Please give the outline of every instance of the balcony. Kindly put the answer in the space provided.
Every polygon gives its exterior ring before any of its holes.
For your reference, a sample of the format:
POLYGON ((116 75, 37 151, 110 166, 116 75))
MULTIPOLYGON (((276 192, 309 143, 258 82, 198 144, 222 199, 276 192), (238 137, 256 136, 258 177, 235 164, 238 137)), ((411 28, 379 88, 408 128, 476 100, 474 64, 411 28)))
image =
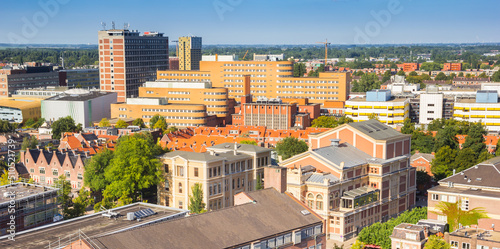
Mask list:
POLYGON ((340 207, 341 211, 346 211, 355 209, 369 204, 378 201, 380 194, 380 190, 366 186, 365 186, 345 192, 341 198, 341 205, 340 207))

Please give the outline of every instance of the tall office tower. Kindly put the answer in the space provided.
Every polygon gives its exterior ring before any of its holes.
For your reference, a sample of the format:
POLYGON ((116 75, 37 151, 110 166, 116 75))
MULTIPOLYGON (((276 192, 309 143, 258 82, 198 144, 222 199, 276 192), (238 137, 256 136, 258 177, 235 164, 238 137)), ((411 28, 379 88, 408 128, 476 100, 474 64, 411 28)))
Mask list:
POLYGON ((157 70, 166 70, 169 68, 168 39, 163 33, 153 32, 145 32, 142 36, 137 30, 119 29, 112 29, 98 31, 99 46, 100 78, 100 89, 104 91, 118 92, 118 102, 125 102, 127 97, 138 97, 138 88, 147 81, 152 81, 156 79, 156 74, 157 70))
POLYGON ((199 70, 201 58, 202 38, 200 37, 180 37, 179 39, 178 46, 179 70, 199 70))

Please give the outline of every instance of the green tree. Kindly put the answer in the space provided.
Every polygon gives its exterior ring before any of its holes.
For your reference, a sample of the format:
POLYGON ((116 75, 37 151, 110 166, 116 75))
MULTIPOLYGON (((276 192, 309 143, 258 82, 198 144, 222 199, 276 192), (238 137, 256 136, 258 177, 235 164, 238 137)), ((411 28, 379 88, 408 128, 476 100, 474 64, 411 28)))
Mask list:
POLYGON ((421 70, 426 71, 440 71, 443 67, 443 65, 439 63, 433 62, 424 62, 420 67, 421 70))
POLYGON ((499 147, 500 147, 500 139, 498 139, 496 144, 494 154, 496 155, 497 152, 499 147))
POLYGON ((491 80, 491 81, 496 82, 500 82, 500 70, 498 71, 497 71, 492 75, 491 80))
POLYGON ((7 185, 11 183, 11 179, 9 177, 8 170, 4 169, 3 172, 3 173, 0 178, 0 186, 5 185, 7 185))
POLYGON ((258 145, 256 141, 252 140, 243 140, 238 143, 243 144, 248 144, 257 146, 258 145))
POLYGON ((458 142, 456 137, 457 133, 455 127, 451 126, 447 126, 443 129, 439 130, 436 136, 436 142, 434 146, 434 151, 436 151, 440 148, 445 147, 443 146, 448 146, 452 149, 458 149, 458 142))
POLYGON ((174 126, 171 126, 167 128, 166 131, 168 133, 174 132, 178 131, 178 128, 174 126))
POLYGON ((157 184, 161 179, 163 175, 160 161, 157 157, 162 151, 160 147, 153 142, 152 134, 136 133, 132 135, 126 136, 120 138, 115 149, 113 158, 105 172, 105 178, 109 183, 103 193, 104 199, 108 199, 119 202, 117 205, 128 204, 138 200, 141 195, 141 191, 145 190, 157 184))
POLYGON ((484 126, 479 122, 475 123, 471 123, 464 143, 461 148, 470 148, 474 152, 475 158, 478 158, 480 154, 484 151, 486 151, 486 147, 485 140, 484 136, 488 134, 484 126))
POLYGON ((107 149, 95 155, 87 162, 85 166, 84 177, 84 185, 89 188, 92 192, 94 196, 96 196, 99 201, 102 197, 102 193, 106 187, 109 183, 105 177, 105 173, 109 166, 113 158, 113 151, 107 149))
POLYGON ((401 76, 406 76, 405 72, 402 70, 401 70, 397 72, 396 75, 401 76))
POLYGON ((264 188, 261 176, 259 175, 261 174, 257 174, 256 190, 260 190, 264 188))
MULTIPOLYGON (((480 69, 491 69, 491 67, 487 64, 481 64, 480 69)), ((482 78, 488 78, 486 77, 479 77, 482 78)))
POLYGON ((67 219, 69 219, 79 217, 85 214, 86 208, 92 205, 93 204, 93 200, 90 196, 90 192, 82 188, 79 193, 78 197, 72 200, 73 204, 72 203, 72 207, 68 207, 64 213, 67 215, 63 216, 67 219))
POLYGON ((133 127, 134 126, 139 126, 141 128, 146 128, 144 121, 140 118, 138 118, 136 119, 132 122, 133 127))
POLYGON ((406 118, 404 121, 404 124, 402 128, 401 129, 401 133, 406 134, 413 134, 413 133, 415 130, 415 124, 411 122, 411 120, 410 118, 406 118))
POLYGON ((38 144, 38 139, 34 136, 27 136, 23 138, 23 141, 21 145, 21 150, 34 149, 36 149, 36 147, 38 144))
POLYGON ((51 127, 52 127, 53 138, 56 139, 60 139, 63 132, 73 132, 77 130, 77 125, 76 127, 75 122, 71 116, 66 116, 68 117, 61 118, 57 120, 53 123, 51 127))
POLYGON ((410 72, 408 76, 418 76, 418 73, 414 71, 410 72))
POLYGON ((453 149, 446 145, 442 147, 436 152, 435 157, 431 163, 431 171, 433 174, 435 179, 438 181, 451 175, 455 166, 455 159, 457 156, 457 151, 453 149))
POLYGON ((160 130, 165 131, 168 127, 168 126, 164 118, 162 116, 155 124, 153 128, 158 129, 162 129, 160 130))
POLYGON ((364 248, 366 244, 358 240, 356 240, 351 247, 351 249, 364 249, 364 248))
POLYGON ((369 91, 375 89, 380 89, 380 87, 382 83, 379 79, 378 77, 379 76, 374 73, 369 73, 362 75, 358 83, 358 81, 354 81, 353 84, 351 91, 354 92, 364 92, 369 91))
POLYGON ((462 72, 461 71, 458 75, 458 77, 464 77, 464 73, 462 72))
POLYGON ((157 122, 159 119, 164 118, 158 114, 154 115, 149 121, 149 126, 150 128, 154 128, 154 126, 157 122))
POLYGON ((451 247, 444 239, 439 236, 435 235, 430 235, 432 236, 429 236, 428 240, 425 244, 425 249, 450 249, 451 247))
POLYGON ((386 70, 383 75, 382 82, 383 83, 384 83, 390 80, 390 78, 392 75, 391 71, 390 70, 386 70))
POLYGON ((493 158, 496 157, 492 154, 491 154, 487 151, 483 151, 479 156, 476 162, 476 164, 478 164, 493 158))
POLYGON ((192 193, 189 197, 189 205, 188 209, 192 212, 190 213, 195 213, 197 214, 206 212, 206 205, 203 201, 203 194, 202 185, 199 183, 195 183, 192 187, 191 189, 192 193))
POLYGON ((58 194, 59 195, 57 199, 64 218, 68 218, 72 215, 69 211, 70 204, 72 203, 71 190, 72 189, 70 181, 66 179, 65 175, 61 174, 58 178, 58 179, 54 181, 53 186, 59 189, 58 194))
POLYGON ((293 67, 293 76, 296 77, 303 77, 305 75, 306 71, 306 67, 304 63, 295 63, 293 67))
POLYGON ((304 152, 308 150, 308 147, 307 143, 294 137, 286 137, 277 143, 276 148, 276 150, 277 154, 281 156, 283 161, 293 156, 304 152))
POLYGON ((124 121, 120 119, 119 119, 116 124, 115 127, 118 128, 127 128, 129 125, 124 121))
POLYGON ((440 202, 435 205, 435 209, 438 211, 430 211, 433 213, 446 216, 450 231, 455 231, 458 227, 460 223, 463 226, 469 226, 474 224, 478 224, 478 219, 488 218, 487 213, 484 208, 478 207, 468 210, 463 210, 460 199, 459 201, 453 203, 451 202, 440 202))
POLYGON ((477 160, 478 157, 475 155, 474 151, 470 148, 462 148, 464 149, 458 151, 457 156, 455 159, 454 165, 454 169, 458 172, 462 171, 471 167, 476 164, 477 160))
POLYGON ((368 119, 370 120, 374 119, 375 120, 379 120, 379 118, 377 114, 375 113, 371 113, 368 115, 368 119))
POLYGON ((441 72, 437 74, 434 79, 437 80, 447 80, 447 76, 442 72, 441 72))
POLYGON ((102 118, 100 122, 99 123, 99 127, 110 127, 111 125, 108 119, 106 118, 102 118))
POLYGON ((340 125, 353 122, 354 121, 350 118, 345 116, 338 118, 331 116, 320 116, 312 121, 312 127, 330 128, 334 128, 340 125))

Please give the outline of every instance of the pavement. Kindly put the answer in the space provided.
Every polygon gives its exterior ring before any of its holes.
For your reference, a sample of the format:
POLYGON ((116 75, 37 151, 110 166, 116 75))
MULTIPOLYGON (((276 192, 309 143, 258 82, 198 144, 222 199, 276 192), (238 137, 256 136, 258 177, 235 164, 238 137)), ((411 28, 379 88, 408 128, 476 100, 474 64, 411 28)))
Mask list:
POLYGON ((355 237, 343 242, 341 241, 331 240, 327 240, 326 247, 326 249, 331 249, 335 248, 335 244, 338 246, 343 246, 343 249, 350 249, 352 245, 353 244, 354 244, 357 238, 358 237, 355 237))

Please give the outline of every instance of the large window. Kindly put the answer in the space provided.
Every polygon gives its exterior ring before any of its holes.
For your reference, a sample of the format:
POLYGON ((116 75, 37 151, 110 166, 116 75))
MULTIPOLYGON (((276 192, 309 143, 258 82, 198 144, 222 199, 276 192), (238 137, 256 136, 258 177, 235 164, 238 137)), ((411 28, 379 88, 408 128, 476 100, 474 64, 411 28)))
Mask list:
POLYGON ((470 249, 470 244, 468 243, 463 242, 462 245, 462 249, 470 249))
POLYGON ((178 192, 181 193, 182 193, 182 183, 179 183, 178 186, 178 192))
POLYGON ((439 195, 437 194, 432 194, 431 196, 432 200, 438 201, 439 199, 439 195))
POLYGON ((314 202, 314 195, 311 193, 309 193, 307 197, 307 199, 308 207, 313 208, 314 202))
POLYGON ((177 166, 177 176, 184 176, 184 167, 182 166, 177 166))
POLYGON ((194 168, 194 177, 198 177, 199 175, 198 168, 194 168))
POLYGON ((321 210, 323 209, 323 199, 322 195, 319 195, 319 193, 316 197, 316 209, 321 210))

